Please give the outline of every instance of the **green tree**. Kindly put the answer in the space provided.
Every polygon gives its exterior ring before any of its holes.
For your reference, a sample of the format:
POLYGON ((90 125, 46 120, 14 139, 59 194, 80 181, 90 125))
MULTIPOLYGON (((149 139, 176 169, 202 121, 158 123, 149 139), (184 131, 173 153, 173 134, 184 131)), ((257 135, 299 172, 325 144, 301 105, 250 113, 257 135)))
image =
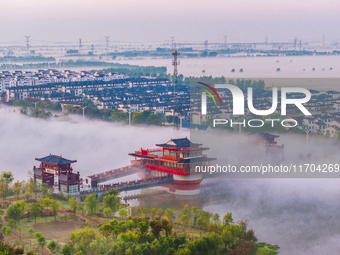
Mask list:
POLYGON ((60 202, 56 200, 52 200, 51 206, 51 210, 54 216, 54 217, 56 221, 56 217, 59 212, 60 208, 60 202))
POLYGON ((104 208, 110 208, 114 213, 117 210, 119 199, 116 195, 112 194, 108 194, 103 197, 103 204, 104 208))
POLYGON ((11 172, 3 172, 0 177, 0 182, 5 185, 3 187, 1 190, 2 194, 4 199, 7 199, 6 198, 8 191, 8 187, 10 183, 14 180, 14 178, 11 172))
POLYGON ((35 231, 31 226, 31 229, 30 227, 28 231, 30 235, 32 238, 33 236, 35 232, 35 231))
POLYGON ((70 209, 74 212, 74 216, 75 215, 78 208, 79 208, 79 204, 76 198, 71 198, 69 199, 69 203, 70 209))
POLYGON ((110 217, 111 217, 112 212, 111 208, 104 208, 103 212, 105 217, 109 218, 110 217))
POLYGON ((22 186, 22 182, 18 181, 14 183, 14 190, 17 196, 17 199, 19 199, 19 197, 21 190, 22 186))
POLYGON ((142 212, 141 213, 141 208, 138 206, 136 206, 134 210, 134 213, 136 217, 139 217, 140 216, 142 212))
POLYGON ((47 248, 52 252, 50 253, 55 254, 57 246, 57 243, 53 240, 49 242, 47 246, 47 248))
POLYGON ((23 213, 23 210, 20 203, 18 202, 17 201, 14 205, 10 205, 7 210, 6 214, 7 214, 8 219, 13 219, 16 223, 19 222, 21 217, 23 213))
POLYGON ((94 193, 86 197, 85 202, 84 200, 86 210, 92 215, 93 215, 97 212, 98 208, 98 205, 99 203, 96 197, 96 193, 95 195, 94 193))
POLYGON ((123 208, 122 207, 119 211, 119 217, 120 215, 121 219, 125 219, 126 216, 127 218, 127 213, 125 209, 123 208))
POLYGON ((155 217, 157 213, 155 208, 153 206, 150 210, 150 214, 152 219, 154 219, 154 217, 155 217))
POLYGON ((72 247, 70 245, 66 244, 62 247, 61 252, 61 254, 64 255, 72 255, 73 251, 72 252, 72 247))
POLYGON ((142 222, 139 222, 137 227, 138 227, 139 230, 142 235, 146 233, 149 227, 149 225, 144 221, 140 221, 142 222))
POLYGON ((5 227, 5 230, 4 231, 7 236, 10 236, 12 232, 12 229, 9 227, 5 227))
POLYGON ((189 223, 189 218, 188 214, 183 214, 181 217, 181 221, 185 227, 186 225, 187 227, 188 221, 189 223))
POLYGON ((34 217, 35 221, 36 224, 36 218, 40 216, 42 212, 43 209, 41 205, 37 203, 33 203, 29 205, 29 215, 33 217, 34 217))
POLYGON ((46 197, 48 193, 47 184, 46 183, 42 183, 41 185, 41 189, 43 197, 46 197))
POLYGON ((233 222, 232 213, 230 212, 231 213, 227 213, 223 218, 223 226, 227 226, 233 224, 233 222))
POLYGON ((157 211, 157 216, 161 218, 163 215, 163 209, 161 208, 160 207, 157 211))
POLYGON ((38 237, 37 242, 38 240, 38 245, 40 246, 42 251, 43 251, 43 249, 46 245, 47 243, 45 237, 41 235, 42 236, 38 237))

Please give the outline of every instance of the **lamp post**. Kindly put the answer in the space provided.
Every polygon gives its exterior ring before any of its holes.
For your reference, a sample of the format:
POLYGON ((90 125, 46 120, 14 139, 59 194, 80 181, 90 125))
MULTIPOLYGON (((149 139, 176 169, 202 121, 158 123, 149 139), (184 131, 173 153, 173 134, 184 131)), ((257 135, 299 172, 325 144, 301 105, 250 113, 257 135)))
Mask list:
POLYGON ((127 110, 129 114, 129 126, 131 126, 131 114, 134 112, 130 109, 127 110))
POLYGON ((302 129, 306 132, 306 139, 307 151, 307 155, 309 151, 309 143, 308 134, 310 131, 308 128, 308 126, 306 129, 302 129))
POLYGON ((85 112, 85 108, 87 108, 87 106, 82 106, 84 107, 81 107, 83 111, 83 122, 84 120, 85 112))
POLYGON ((185 117, 186 116, 179 116, 180 122, 180 130, 182 130, 182 126, 183 120, 185 117))

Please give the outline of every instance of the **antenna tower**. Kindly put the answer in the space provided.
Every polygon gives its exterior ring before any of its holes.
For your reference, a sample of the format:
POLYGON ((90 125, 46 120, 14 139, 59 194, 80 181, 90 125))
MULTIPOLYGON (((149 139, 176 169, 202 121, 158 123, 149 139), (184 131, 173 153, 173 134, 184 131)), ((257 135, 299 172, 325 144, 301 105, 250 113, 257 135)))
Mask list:
POLYGON ((79 42, 79 54, 82 55, 82 40, 80 37, 79 42))
POLYGON ((26 40, 27 56, 28 54, 29 56, 29 40, 30 36, 25 36, 26 40))
POLYGON ((178 71, 177 67, 180 63, 179 59, 178 61, 178 57, 180 54, 180 50, 177 50, 176 47, 176 43, 173 44, 173 48, 171 51, 172 56, 173 54, 173 59, 172 64, 174 67, 173 79, 174 93, 174 109, 173 116, 174 126, 175 130, 177 128, 177 124, 175 121, 175 117, 178 110, 178 106, 177 89, 177 81, 178 71))
POLYGON ((109 40, 110 36, 105 36, 106 40, 106 54, 110 53, 109 52, 109 40))

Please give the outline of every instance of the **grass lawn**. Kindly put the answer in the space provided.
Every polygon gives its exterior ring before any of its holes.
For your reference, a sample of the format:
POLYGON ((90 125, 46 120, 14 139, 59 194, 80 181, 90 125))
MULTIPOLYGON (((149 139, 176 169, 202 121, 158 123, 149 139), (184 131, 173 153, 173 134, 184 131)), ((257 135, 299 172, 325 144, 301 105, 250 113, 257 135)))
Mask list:
MULTIPOLYGON (((48 242, 52 240, 58 241, 60 243, 66 243, 69 238, 71 233, 79 229, 84 228, 88 225, 77 217, 69 215, 63 214, 58 214, 56 222, 53 217, 37 218, 37 223, 34 222, 34 219, 30 219, 29 223, 26 219, 21 220, 20 224, 22 227, 22 236, 33 242, 38 243, 34 234, 32 237, 28 231, 31 227, 37 232, 41 232, 48 242)), ((18 233, 17 229, 13 230, 18 233)))

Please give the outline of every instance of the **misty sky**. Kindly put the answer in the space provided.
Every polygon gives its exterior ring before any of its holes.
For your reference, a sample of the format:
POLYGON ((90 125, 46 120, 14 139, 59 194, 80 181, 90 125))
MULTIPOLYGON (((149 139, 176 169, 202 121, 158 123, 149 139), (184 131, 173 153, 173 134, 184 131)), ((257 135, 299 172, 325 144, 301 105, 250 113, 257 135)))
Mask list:
POLYGON ((338 11, 340 7, 340 2, 336 0, 327 0, 323 1, 315 0, 254 0, 212 0, 208 1, 198 0, 174 1, 156 0, 127 0, 123 1, 109 0, 17 0, 6 1, 2 0, 0 7, 0 19, 2 26, 0 42, 5 43, 24 43, 24 35, 31 35, 32 44, 40 44, 59 41, 77 42, 78 38, 83 38, 84 43, 104 42, 104 35, 110 35, 112 41, 135 42, 158 42, 169 41, 172 34, 178 42, 200 42, 207 39, 211 42, 223 42, 223 35, 228 35, 228 42, 248 42, 255 41, 263 43, 265 36, 269 36, 269 41, 292 41, 295 36, 304 41, 322 41, 322 35, 326 36, 326 42, 335 42, 340 41, 340 36, 337 29, 340 25, 338 11))

